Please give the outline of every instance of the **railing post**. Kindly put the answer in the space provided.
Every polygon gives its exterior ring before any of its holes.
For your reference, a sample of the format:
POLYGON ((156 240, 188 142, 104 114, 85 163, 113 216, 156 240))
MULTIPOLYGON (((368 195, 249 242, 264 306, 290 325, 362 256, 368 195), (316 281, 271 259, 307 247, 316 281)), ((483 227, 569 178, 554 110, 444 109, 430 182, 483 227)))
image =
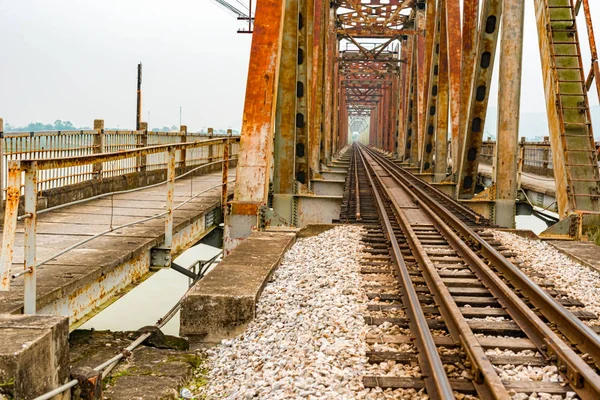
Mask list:
MULTIPOLYGON (((138 128, 142 131, 142 135, 138 135, 138 139, 137 146, 139 148, 147 147, 148 141, 148 132, 147 128, 148 126, 147 122, 140 122, 140 128, 138 128)), ((147 165, 147 157, 148 156, 145 155, 137 157, 136 161, 137 165, 137 170, 141 173, 145 173, 147 165)))
POLYGON ((233 129, 227 129, 227 136, 230 137, 233 135, 232 130, 233 129))
POLYGON ((165 221, 165 247, 170 248, 172 244, 173 230, 173 215, 175 183, 175 158, 176 152, 175 147, 170 147, 168 151, 167 178, 167 192, 166 207, 167 215, 165 221))
POLYGON ((542 148, 543 153, 542 158, 543 156, 543 160, 542 167, 544 176, 550 176, 549 174, 549 170, 548 166, 549 166, 550 153, 549 148, 550 150, 549 143, 549 136, 544 136, 543 141, 549 145, 547 147, 542 148))
POLYGON ((223 155, 222 172, 222 199, 221 203, 223 216, 224 216, 228 198, 228 184, 229 150, 229 138, 224 141, 223 155))
MULTIPOLYGON (((181 149, 180 152, 180 167, 184 170, 185 170, 186 164, 186 156, 187 150, 185 149, 181 149)), ((187 126, 185 125, 181 125, 180 127, 180 131, 183 135, 181 137, 181 143, 186 143, 187 141, 187 126)))
POLYGON ((8 161, 7 189, 5 211, 2 242, 2 251, 0 259, 0 291, 8 291, 10 287, 10 278, 13 254, 13 247, 17 223, 18 208, 20 196, 21 176, 21 172, 19 162, 15 160, 8 161))
MULTIPOLYGON (((104 153, 104 120, 99 120, 94 120, 94 124, 93 129, 98 132, 94 137, 94 144, 93 153, 95 154, 104 153)), ((93 164, 93 173, 97 179, 102 179, 103 162, 93 164)))
POLYGON ((24 244, 24 269, 29 272, 24 275, 24 314, 36 314, 36 236, 37 180, 37 162, 32 162, 24 169, 25 175, 25 198, 24 211, 25 215, 24 230, 25 235, 24 244))
POLYGON ((522 175, 524 166, 525 148, 525 144, 526 138, 522 136, 519 145, 518 167, 517 170, 517 190, 521 189, 522 175))
MULTIPOLYGON (((214 145, 209 145, 208 148, 208 161, 209 163, 213 161, 213 157, 214 157, 213 153, 213 149, 214 145)), ((213 128, 208 128, 208 133, 209 139, 213 138, 214 132, 213 128)))

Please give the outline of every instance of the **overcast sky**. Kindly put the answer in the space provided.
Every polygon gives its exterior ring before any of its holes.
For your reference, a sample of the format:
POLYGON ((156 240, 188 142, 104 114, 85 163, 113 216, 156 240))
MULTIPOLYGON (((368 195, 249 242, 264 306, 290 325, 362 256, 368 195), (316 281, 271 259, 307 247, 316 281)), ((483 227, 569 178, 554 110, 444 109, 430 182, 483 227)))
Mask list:
MULTIPOLYGON (((107 127, 133 128, 135 121, 136 64, 141 60, 144 66, 143 101, 143 120, 149 119, 151 127, 179 125, 179 107, 183 106, 183 122, 193 131, 209 126, 240 129, 251 36, 236 33, 241 23, 209 0, 85 0, 0 0, 0 117, 12 125, 24 125, 30 122, 52 122, 57 119, 72 121, 77 126, 91 126, 94 118, 104 118, 107 127)), ((524 61, 522 112, 545 112, 540 62, 532 0, 526 0, 527 4, 524 61)), ((600 36, 600 5, 592 1, 596 32, 600 36)), ((581 44, 585 66, 589 69, 589 50, 586 42, 581 44)), ((490 100, 491 107, 497 103, 494 83, 490 100)), ((598 104, 597 96, 592 90, 591 105, 598 104)))
POLYGON ((52 122, 57 119, 68 120, 79 126, 91 126, 95 118, 103 118, 107 127, 133 128, 135 123, 137 62, 143 62, 143 119, 147 121, 150 110, 150 126, 179 125, 179 107, 183 106, 183 121, 193 131, 205 126, 240 129, 251 35, 237 33, 240 22, 208 0, 84 0, 0 0, 0 117, 13 125, 24 125, 30 122, 52 122))

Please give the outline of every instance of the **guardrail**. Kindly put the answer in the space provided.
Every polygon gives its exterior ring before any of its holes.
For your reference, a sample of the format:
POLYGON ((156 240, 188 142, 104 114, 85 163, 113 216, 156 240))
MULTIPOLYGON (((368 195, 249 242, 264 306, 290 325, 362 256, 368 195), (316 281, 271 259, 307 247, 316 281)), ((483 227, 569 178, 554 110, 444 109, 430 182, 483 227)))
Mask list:
MULTIPOLYGON (((104 130, 104 120, 95 120, 93 130, 20 132, 2 132, 2 121, 0 118, 0 160, 0 186, 2 190, 2 199, 6 198, 6 193, 8 163, 13 160, 47 159, 91 155, 138 149, 150 146, 191 142, 218 137, 213 134, 213 129, 209 128, 208 133, 187 133, 187 126, 181 126, 179 132, 160 132, 148 131, 146 123, 142 123, 142 130, 137 131, 125 130, 104 130)), ((165 154, 151 154, 151 155, 110 162, 103 162, 92 165, 79 165, 40 171, 40 175, 37 183, 39 191, 47 190, 92 180, 120 176, 128 173, 152 171, 166 168, 167 162, 165 154)), ((190 148, 177 154, 176 163, 178 167, 199 165, 221 155, 223 150, 218 144, 211 148, 190 148)), ((237 142, 231 144, 233 153, 237 152, 237 142)), ((230 129, 227 136, 231 136, 230 129)))
MULTIPOLYGON (((542 142, 525 142, 523 137, 519 143, 519 155, 518 160, 520 167, 522 164, 522 172, 534 174, 546 177, 554 177, 552 158, 552 153, 550 143, 547 138, 542 142)), ((494 156, 495 152, 496 142, 489 140, 482 142, 482 149, 480 159, 480 163, 488 165, 493 165, 494 156)))
MULTIPOLYGON (((0 291, 8 291, 10 287, 10 279, 24 274, 24 314, 36 314, 36 268, 58 256, 83 244, 94 238, 126 226, 113 227, 95 236, 85 239, 41 262, 36 261, 36 243, 37 199, 40 178, 44 171, 64 171, 70 168, 91 169, 113 163, 122 165, 131 160, 154 157, 163 161, 167 171, 167 180, 158 184, 166 184, 166 211, 125 225, 129 226, 164 216, 165 222, 165 248, 170 248, 173 235, 173 212, 203 192, 198 193, 176 206, 174 204, 175 181, 178 162, 187 163, 184 157, 190 152, 204 153, 215 147, 221 150, 207 158, 208 163, 199 163, 196 167, 178 176, 182 177, 211 164, 222 163, 223 182, 209 189, 222 188, 222 204, 226 201, 230 147, 238 147, 239 138, 225 137, 226 138, 199 140, 192 142, 148 146, 138 149, 98 154, 51 158, 38 158, 8 161, 8 173, 2 247, 0 259, 0 291), (16 274, 11 274, 14 241, 19 218, 24 220, 24 269, 16 274), (24 213, 19 217, 19 203, 24 190, 24 213)), ((199 159, 192 159, 193 164, 199 159)))

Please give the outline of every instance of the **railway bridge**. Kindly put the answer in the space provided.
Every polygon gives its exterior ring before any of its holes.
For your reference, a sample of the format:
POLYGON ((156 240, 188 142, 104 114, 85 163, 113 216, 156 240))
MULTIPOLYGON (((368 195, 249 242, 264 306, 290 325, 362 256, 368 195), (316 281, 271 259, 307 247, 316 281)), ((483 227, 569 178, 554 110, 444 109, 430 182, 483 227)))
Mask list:
POLYGON ((94 368, 70 370, 68 337, 92 312, 155 269, 172 268, 191 278, 193 284, 179 302, 153 327, 159 329, 180 310, 180 334, 193 345, 213 346, 206 355, 208 383, 189 396, 228 396, 232 398, 412 398, 451 399, 600 398, 600 246, 600 171, 590 109, 590 91, 600 93, 600 74, 589 0, 532 0, 535 14, 549 135, 535 144, 519 139, 525 2, 518 0, 258 0, 246 18, 253 33, 241 136, 188 133, 184 125, 179 132, 149 133, 138 108, 136 131, 110 131, 97 119, 91 131, 18 133, 2 132, 3 205, 0 310, 0 391, 18 398, 99 398, 103 380, 153 334, 147 330, 112 358, 94 368), (179 266, 172 260, 223 221, 224 259, 205 275, 179 266), (539 236, 514 222, 517 215, 535 214, 549 225, 539 236), (488 118, 488 102, 498 94, 498 119, 488 118), (484 138, 485 124, 497 126, 497 139, 484 138))

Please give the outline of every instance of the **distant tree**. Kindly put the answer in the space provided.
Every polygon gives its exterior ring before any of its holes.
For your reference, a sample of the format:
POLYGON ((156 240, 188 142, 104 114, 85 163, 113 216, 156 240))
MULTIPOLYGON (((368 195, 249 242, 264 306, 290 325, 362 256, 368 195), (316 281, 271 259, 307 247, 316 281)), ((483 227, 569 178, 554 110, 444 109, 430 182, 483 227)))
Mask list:
POLYGON ((74 130, 84 130, 91 129, 88 127, 76 127, 69 121, 56 120, 53 124, 46 124, 39 122, 32 122, 25 126, 20 127, 12 125, 9 123, 5 123, 5 132, 23 132, 46 131, 54 131, 61 130, 59 131, 74 130))

